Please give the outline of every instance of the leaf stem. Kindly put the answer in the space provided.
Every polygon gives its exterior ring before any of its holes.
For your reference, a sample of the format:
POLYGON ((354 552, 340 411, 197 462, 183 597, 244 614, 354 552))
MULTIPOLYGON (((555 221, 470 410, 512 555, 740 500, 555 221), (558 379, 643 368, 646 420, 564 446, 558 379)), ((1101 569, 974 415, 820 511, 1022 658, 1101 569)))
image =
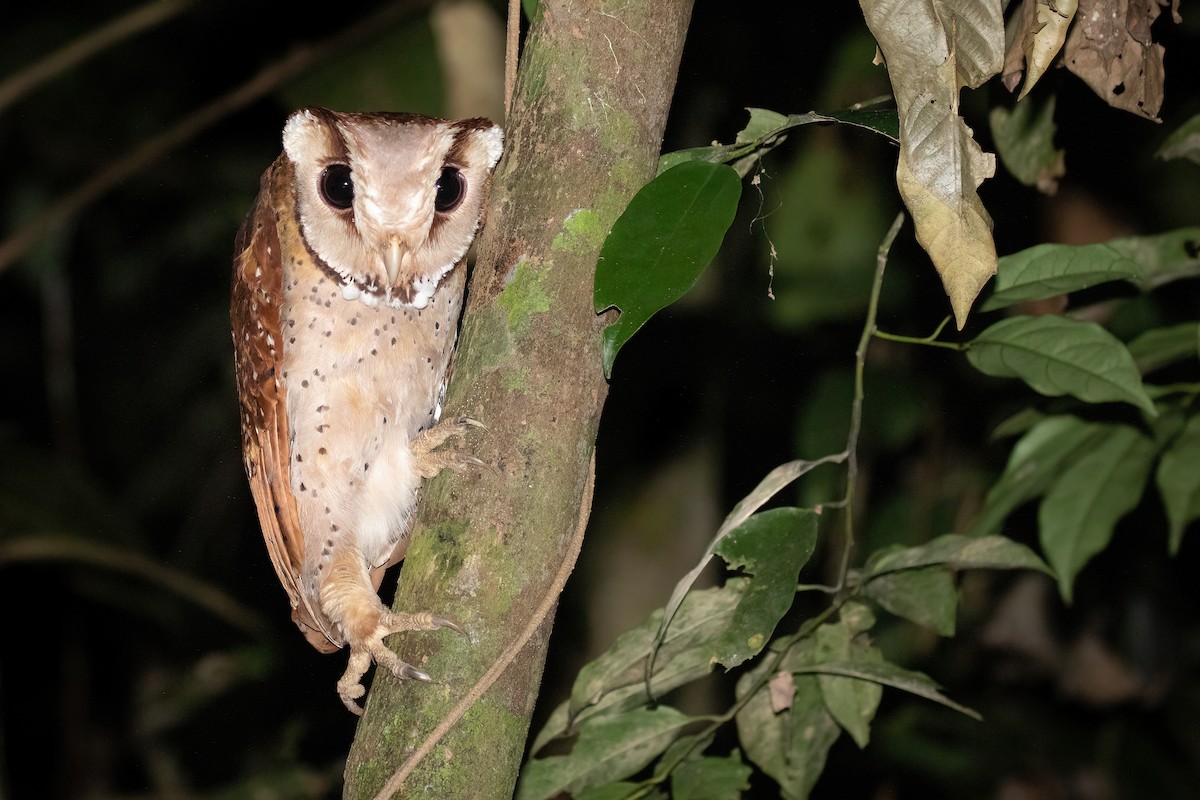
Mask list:
POLYGON ((866 317, 855 355, 854 393, 846 452, 847 456, 846 490, 844 495, 843 524, 844 532, 842 560, 834 590, 838 593, 844 588, 854 544, 854 525, 853 502, 857 486, 858 461, 857 456, 857 444, 861 430, 863 401, 865 396, 864 379, 866 354, 871 337, 877 333, 876 324, 883 277, 890 249, 905 219, 905 215, 901 213, 896 217, 878 248, 876 268, 871 290, 866 317))
POLYGON ((881 339, 903 343, 925 345, 958 351, 965 351, 969 345, 965 343, 942 342, 936 340, 951 319, 951 316, 946 316, 931 335, 927 337, 912 337, 894 334, 875 329, 873 335, 881 339))

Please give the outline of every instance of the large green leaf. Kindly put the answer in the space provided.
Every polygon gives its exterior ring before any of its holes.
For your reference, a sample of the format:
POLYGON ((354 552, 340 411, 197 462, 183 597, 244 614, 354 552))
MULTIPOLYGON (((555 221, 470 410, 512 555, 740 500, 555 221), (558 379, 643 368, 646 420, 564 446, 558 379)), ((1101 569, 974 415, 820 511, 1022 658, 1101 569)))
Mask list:
POLYGON ((726 757, 704 757, 683 762, 671 777, 672 800, 739 800, 741 792, 749 789, 749 779, 753 769, 741 761, 736 752, 726 757))
POLYGON ((1054 244, 1041 244, 1000 259, 993 295, 982 305, 981 310, 986 311, 1002 308, 1019 302, 1042 299, 1079 290, 1108 281, 1125 280, 1139 284, 1145 280, 1145 272, 1139 264, 1109 244, 1093 244, 1081 246, 1054 244))
POLYGON ((1125 346, 1099 325, 1056 316, 1016 316, 1001 321, 984 330, 970 345, 967 354, 968 359, 980 372, 997 377, 1019 377, 1036 391, 1048 396, 1072 395, 1088 403, 1125 402, 1137 406, 1151 417, 1157 413, 1141 382, 1137 367, 1125 346))
MULTIPOLYGON (((769 472, 750 493, 738 502, 725 519, 697 564, 677 582, 665 607, 655 643, 655 649, 663 641, 676 613, 698 577, 707 567, 718 547, 726 537, 754 514, 758 509, 795 480, 821 465, 844 462, 849 453, 843 452, 811 461, 796 460, 782 464, 769 472)), ((651 665, 656 660, 652 654, 651 665)))
POLYGON ((601 718, 581 727, 580 735, 570 754, 530 760, 523 771, 516 795, 517 800, 546 800, 562 793, 577 794, 585 789, 614 782, 633 774, 648 764, 668 746, 691 721, 689 717, 668 706, 659 706, 653 709, 638 708, 621 714, 601 718))
POLYGON ((762 108, 747 108, 751 118, 732 144, 717 144, 669 152, 660 157, 658 168, 660 174, 681 163, 694 160, 717 164, 728 163, 743 177, 747 176, 758 161, 775 147, 785 140, 787 132, 800 127, 816 123, 840 123, 869 130, 894 141, 898 141, 898 123, 896 109, 867 103, 859 106, 827 113, 814 112, 786 115, 762 108))
MULTIPOLYGON (((737 685, 737 694, 740 699, 754 687, 759 687, 739 710, 735 718, 740 742, 748 758, 779 783, 781 796, 787 800, 806 800, 822 771, 830 749, 842 731, 825 704, 816 676, 804 676, 794 679, 794 692, 790 708, 777 713, 773 707, 767 684, 759 685, 769 664, 767 659, 741 678, 737 685)), ((780 668, 786 671, 811 659, 810 649, 803 646, 790 650, 780 668)))
POLYGON ((1134 359, 1140 372, 1146 374, 1173 363, 1186 359, 1195 360, 1200 353, 1200 325, 1196 322, 1187 322, 1165 328, 1151 329, 1140 335, 1129 343, 1127 348, 1134 359))
POLYGON ((610 375, 617 352, 651 316, 690 290, 707 264, 714 258, 734 217, 742 188, 738 174, 728 166, 691 160, 662 173, 640 190, 614 224, 602 247, 596 269, 594 296, 597 314, 615 306, 622 314, 603 331, 604 374, 610 375))
POLYGON ((1192 416, 1174 441, 1163 453, 1156 474, 1156 482, 1163 500, 1169 525, 1169 545, 1171 554, 1177 554, 1186 526, 1192 521, 1200 517, 1200 416, 1192 416))
POLYGON ((1128 237, 1111 240, 1107 243, 1132 260, 1140 264, 1147 275, 1145 288, 1152 288, 1176 280, 1200 275, 1200 227, 1193 226, 1174 230, 1151 236, 1128 237))
POLYGON ((1087 561, 1107 545, 1119 520, 1137 505, 1143 493, 1157 450, 1153 440, 1135 428, 1123 425, 1102 425, 1105 435, 1068 465, 1046 494, 1039 508, 1039 535, 1042 549, 1058 576, 1060 592, 1065 600, 1070 601, 1075 578, 1087 561))
POLYGON ((994 535, 968 536, 957 534, 946 534, 922 545, 908 548, 894 547, 878 551, 870 557, 865 568, 866 575, 872 578, 897 571, 938 565, 953 569, 987 568, 994 569, 1033 569, 1048 572, 1046 565, 1028 548, 1003 536, 994 535))
POLYGON ((987 494, 982 512, 968 535, 978 537, 998 531, 1005 518, 1020 505, 1043 494, 1062 471, 1065 465, 1104 436, 1104 432, 1099 426, 1072 415, 1056 415, 1044 418, 1033 425, 1015 445, 1003 473, 987 494))
POLYGON ((778 622, 792 605, 799 573, 814 551, 817 537, 817 516, 810 510, 789 507, 769 510, 751 516, 722 540, 715 550, 730 566, 753 576, 726 630, 718 643, 713 659, 730 669, 758 654, 769 640, 778 622))
MULTIPOLYGON (((822 662, 837 662, 877 664, 883 661, 882 654, 871 643, 867 633, 876 622, 868 607, 862 604, 850 602, 841 607, 838 623, 820 625, 814 635, 813 657, 822 662)), ((818 682, 826 707, 839 724, 854 740, 861 749, 869 742, 870 723, 873 719, 882 696, 882 687, 877 683, 828 674, 818 674, 818 682)))
POLYGON ((957 603, 957 593, 952 573, 940 565, 887 573, 872 580, 865 585, 866 595, 893 614, 934 630, 941 636, 952 636, 955 630, 957 603))
POLYGON ((1200 165, 1200 113, 1191 117, 1172 133, 1166 139, 1155 154, 1159 158, 1166 160, 1178 158, 1186 158, 1200 165))
POLYGON ((952 700, 941 693, 937 684, 923 673, 907 670, 885 661, 857 661, 853 662, 827 662, 794 666, 791 670, 798 674, 814 674, 839 676, 877 683, 881 685, 899 689, 938 703, 975 719, 982 719, 977 712, 952 700))
MULTIPOLYGON (((1027 98, 1019 102, 1011 110, 997 104, 989 114, 989 122, 999 155, 1010 173, 1026 186, 1035 186, 1045 194, 1054 194, 1057 189, 1058 180, 1065 172, 1064 151, 1054 147, 1055 126, 1054 122, 1055 96, 1051 96, 1039 109, 1034 101, 1027 98)), ((1005 260, 1001 259, 998 274, 1002 274, 1005 260)))
POLYGON ((707 675, 713 668, 714 642, 724 636, 749 580, 733 577, 722 587, 689 592, 680 606, 662 642, 649 684, 651 695, 647 695, 646 664, 661 623, 662 609, 657 610, 641 625, 622 634, 607 651, 583 667, 576 678, 570 699, 556 707, 533 742, 532 752, 536 753, 550 740, 567 734, 577 725, 599 716, 619 713, 647 703, 684 684, 707 675))

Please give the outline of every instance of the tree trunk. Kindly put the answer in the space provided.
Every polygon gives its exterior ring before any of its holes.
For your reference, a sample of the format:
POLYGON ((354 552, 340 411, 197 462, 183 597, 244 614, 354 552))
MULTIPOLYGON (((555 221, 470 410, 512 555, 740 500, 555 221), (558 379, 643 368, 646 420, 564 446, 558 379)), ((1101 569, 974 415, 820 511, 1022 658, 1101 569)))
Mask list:
POLYGON ((508 798, 512 794, 543 669, 559 584, 569 567, 590 490, 589 466, 607 386, 602 373, 598 318, 593 309, 593 276, 600 245, 633 194, 653 175, 693 0, 617 4, 600 0, 543 0, 527 37, 507 128, 506 155, 497 169, 464 317, 444 418, 465 415, 487 424, 463 446, 490 466, 470 474, 444 474, 426 485, 395 605, 398 610, 427 610, 455 617, 470 634, 471 642, 449 630, 396 636, 390 643, 402 657, 432 675, 436 683, 402 682, 377 673, 346 767, 345 798, 367 798, 398 789, 398 768, 406 775, 400 793, 445 798, 508 798), (454 720, 440 739, 430 733, 454 720), (529 642, 511 658, 523 636, 529 642))

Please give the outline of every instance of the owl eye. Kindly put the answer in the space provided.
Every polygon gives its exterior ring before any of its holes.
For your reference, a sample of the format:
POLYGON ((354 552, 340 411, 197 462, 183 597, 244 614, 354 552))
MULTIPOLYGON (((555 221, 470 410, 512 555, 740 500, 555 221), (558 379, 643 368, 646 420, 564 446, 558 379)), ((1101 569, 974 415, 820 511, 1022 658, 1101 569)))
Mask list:
POLYGON ((460 170, 454 167, 444 167, 436 183, 435 210, 440 213, 448 213, 458 206, 465 195, 466 181, 460 170))
POLYGON ((348 209, 353 205, 354 189, 350 166, 343 164, 332 164, 323 171, 320 178, 319 186, 322 199, 333 208, 343 210, 348 209))

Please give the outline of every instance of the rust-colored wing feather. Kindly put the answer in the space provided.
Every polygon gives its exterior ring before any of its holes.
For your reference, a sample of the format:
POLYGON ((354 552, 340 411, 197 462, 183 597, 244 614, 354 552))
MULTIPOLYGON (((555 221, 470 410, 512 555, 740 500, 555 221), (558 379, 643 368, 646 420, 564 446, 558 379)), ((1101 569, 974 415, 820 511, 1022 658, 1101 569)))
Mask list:
POLYGON ((275 571, 289 597, 293 609, 292 618, 308 640, 319 652, 334 652, 343 645, 319 611, 311 605, 299 583, 306 550, 290 481, 289 427, 286 408, 286 388, 279 373, 284 340, 280 328, 280 305, 283 299, 280 245, 273 198, 285 197, 283 213, 290 213, 291 195, 287 187, 273 184, 283 166, 278 162, 265 172, 257 199, 236 239, 231 297, 231 315, 239 399, 244 462, 267 548, 275 571))

